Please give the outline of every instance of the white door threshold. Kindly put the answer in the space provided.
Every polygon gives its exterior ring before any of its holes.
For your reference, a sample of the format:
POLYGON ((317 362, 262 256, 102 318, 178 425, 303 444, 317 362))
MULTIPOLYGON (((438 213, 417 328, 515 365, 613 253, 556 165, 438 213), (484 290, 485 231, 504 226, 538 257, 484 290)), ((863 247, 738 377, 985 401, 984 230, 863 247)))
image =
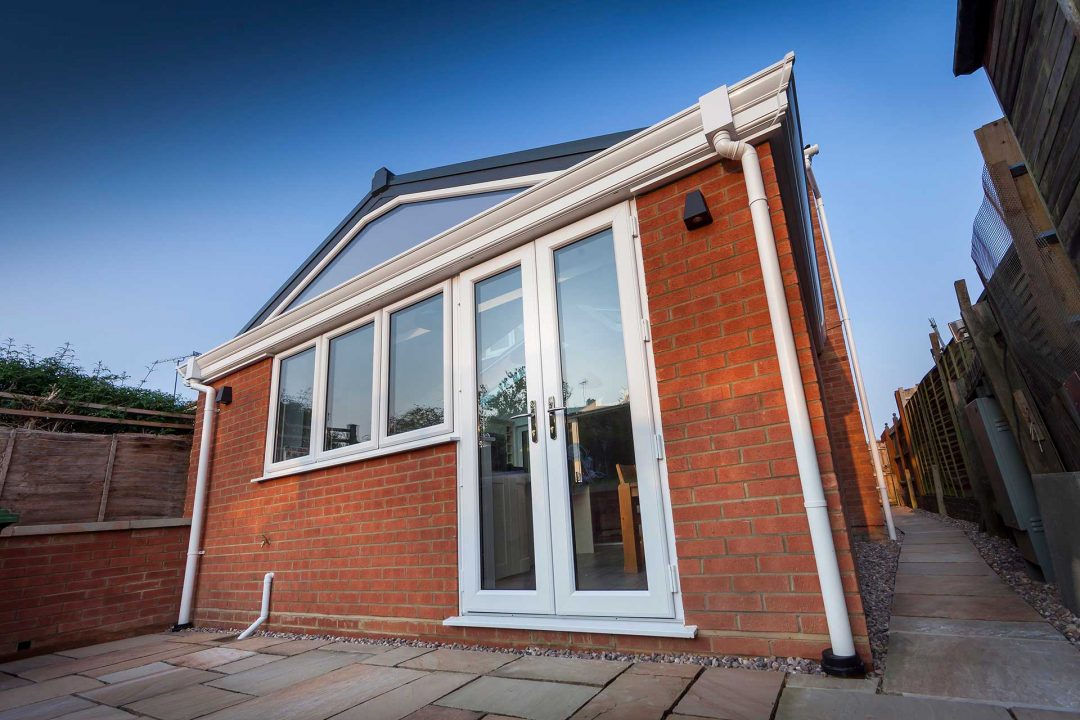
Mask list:
POLYGON ((549 631, 680 638, 691 639, 696 637, 697 625, 686 625, 676 620, 656 620, 547 616, 504 614, 467 614, 447 618, 443 622, 444 626, 534 630, 549 631))

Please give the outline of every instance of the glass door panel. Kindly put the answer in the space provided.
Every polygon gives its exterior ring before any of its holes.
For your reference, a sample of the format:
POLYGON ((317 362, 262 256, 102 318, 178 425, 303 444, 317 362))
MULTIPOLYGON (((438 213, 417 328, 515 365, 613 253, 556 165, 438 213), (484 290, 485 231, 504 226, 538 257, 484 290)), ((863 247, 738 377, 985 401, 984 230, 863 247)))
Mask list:
POLYGON ((617 217, 615 226, 578 239, 567 229, 537 242, 537 269, 545 390, 549 499, 551 504, 552 550, 557 613, 669 618, 674 612, 667 572, 658 471, 652 423, 631 238, 617 217))
POLYGON ((540 444, 538 398, 542 392, 538 347, 538 329, 531 247, 497 259, 462 275, 464 302, 463 342, 468 342, 467 378, 463 383, 469 413, 462 433, 463 477, 463 535, 465 607, 471 610, 548 613, 553 611, 550 559, 550 542, 544 452, 535 450, 540 444))

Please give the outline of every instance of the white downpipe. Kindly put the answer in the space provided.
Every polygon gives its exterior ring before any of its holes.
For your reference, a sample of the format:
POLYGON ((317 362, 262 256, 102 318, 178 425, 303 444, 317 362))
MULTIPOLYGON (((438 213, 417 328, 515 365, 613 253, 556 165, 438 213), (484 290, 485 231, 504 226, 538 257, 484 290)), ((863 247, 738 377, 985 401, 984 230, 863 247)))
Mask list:
POLYGON ((183 627, 190 624, 199 558, 202 553, 200 549, 205 519, 210 457, 212 447, 216 400, 215 389, 185 377, 184 383, 204 395, 204 404, 196 482, 194 494, 192 516, 180 608, 177 627, 183 627))
POLYGON ((851 658, 856 654, 822 482, 813 435, 775 241, 767 199, 757 153, 753 147, 742 141, 733 141, 725 129, 713 136, 712 144, 721 157, 741 161, 770 317, 777 353, 802 490, 833 654, 838 657, 851 658))
POLYGON ((819 218, 830 271, 834 285, 839 307, 841 324, 850 353, 850 357, 862 412, 864 434, 869 448, 876 476, 888 533, 891 540, 897 539, 889 498, 876 438, 873 433, 874 426, 857 352, 853 329, 848 313, 838 266, 833 247, 822 196, 811 166, 812 157, 820 151, 816 144, 804 149, 805 165, 819 218))
POLYGON ((244 640, 254 633, 268 618, 271 587, 274 576, 274 572, 269 572, 264 575, 260 615, 250 626, 237 637, 238 640, 244 640))

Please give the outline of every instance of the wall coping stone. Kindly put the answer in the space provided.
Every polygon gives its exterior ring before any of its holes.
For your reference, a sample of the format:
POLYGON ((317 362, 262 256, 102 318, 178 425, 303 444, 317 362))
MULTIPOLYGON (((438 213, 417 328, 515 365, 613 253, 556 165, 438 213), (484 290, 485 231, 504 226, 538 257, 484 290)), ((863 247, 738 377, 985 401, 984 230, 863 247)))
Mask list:
POLYGON ((191 518, 154 518, 152 519, 122 520, 98 522, 66 523, 31 525, 12 525, 0 531, 0 538, 27 536, 81 533, 186 526, 190 526, 191 518))

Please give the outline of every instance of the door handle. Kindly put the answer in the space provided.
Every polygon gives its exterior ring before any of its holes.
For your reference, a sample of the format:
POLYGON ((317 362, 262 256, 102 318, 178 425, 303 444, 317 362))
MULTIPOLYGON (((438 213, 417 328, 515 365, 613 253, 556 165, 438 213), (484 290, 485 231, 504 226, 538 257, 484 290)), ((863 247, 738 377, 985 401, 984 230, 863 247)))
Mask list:
POLYGON ((557 428, 555 416, 556 412, 566 410, 565 406, 556 407, 554 396, 548 396, 548 407, 547 411, 548 415, 549 434, 552 439, 556 439, 557 435, 557 428))
POLYGON ((535 444, 538 440, 537 417, 536 401, 530 401, 529 406, 529 412, 511 416, 509 419, 514 420, 526 417, 530 417, 530 429, 531 441, 535 444))

